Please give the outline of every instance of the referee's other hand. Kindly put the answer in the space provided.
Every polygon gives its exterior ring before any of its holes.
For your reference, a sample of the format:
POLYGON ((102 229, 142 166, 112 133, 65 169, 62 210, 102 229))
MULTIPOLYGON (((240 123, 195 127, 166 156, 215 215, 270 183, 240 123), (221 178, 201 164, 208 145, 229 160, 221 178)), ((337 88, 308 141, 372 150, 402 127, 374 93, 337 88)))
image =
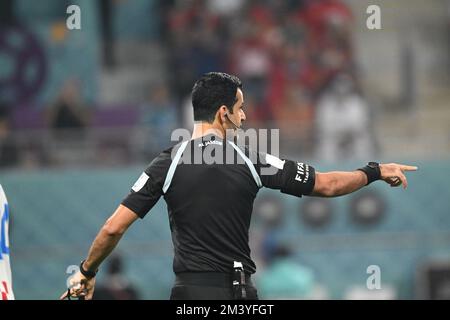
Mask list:
POLYGON ((78 271, 70 278, 69 283, 69 289, 60 296, 60 300, 65 300, 68 296, 76 298, 87 300, 91 300, 93 296, 95 283, 95 278, 87 278, 78 271))
POLYGON ((392 163, 388 164, 380 164, 381 179, 387 183, 392 187, 397 187, 403 184, 403 188, 406 189, 408 185, 407 179, 404 172, 411 171, 416 171, 419 167, 414 166, 392 163))

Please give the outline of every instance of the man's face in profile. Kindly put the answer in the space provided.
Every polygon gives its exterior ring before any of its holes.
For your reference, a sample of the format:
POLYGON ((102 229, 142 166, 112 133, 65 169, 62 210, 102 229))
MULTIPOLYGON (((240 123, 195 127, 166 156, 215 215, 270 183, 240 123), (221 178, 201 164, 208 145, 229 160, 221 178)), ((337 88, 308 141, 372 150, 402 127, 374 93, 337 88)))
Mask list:
POLYGON ((234 137, 237 133, 237 130, 241 128, 242 122, 246 120, 246 116, 244 110, 243 111, 244 105, 244 98, 242 90, 238 87, 236 94, 236 101, 232 108, 232 113, 230 112, 227 113, 228 121, 224 124, 224 128, 227 133, 227 135, 232 134, 234 137))

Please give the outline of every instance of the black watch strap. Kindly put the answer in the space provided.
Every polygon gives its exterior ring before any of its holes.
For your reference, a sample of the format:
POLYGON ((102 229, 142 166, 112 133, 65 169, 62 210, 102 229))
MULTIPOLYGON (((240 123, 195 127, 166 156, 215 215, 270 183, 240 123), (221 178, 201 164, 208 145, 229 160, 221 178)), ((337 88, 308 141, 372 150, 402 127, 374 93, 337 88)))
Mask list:
POLYGON ((83 260, 80 264, 80 273, 87 278, 94 278, 96 275, 98 271, 98 268, 96 271, 86 270, 83 267, 83 265, 86 260, 83 260))
POLYGON ((379 163, 375 162, 369 162, 366 166, 358 169, 357 170, 363 171, 366 175, 368 180, 366 186, 374 181, 382 179, 381 178, 381 172, 379 167, 379 163))

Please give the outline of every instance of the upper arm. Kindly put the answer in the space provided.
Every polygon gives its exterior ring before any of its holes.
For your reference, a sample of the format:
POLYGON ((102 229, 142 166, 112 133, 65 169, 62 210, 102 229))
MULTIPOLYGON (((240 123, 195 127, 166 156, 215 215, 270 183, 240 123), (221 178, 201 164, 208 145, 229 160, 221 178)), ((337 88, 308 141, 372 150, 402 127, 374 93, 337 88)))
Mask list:
POLYGON ((315 182, 315 169, 307 164, 290 160, 282 160, 270 154, 259 153, 258 170, 263 186, 273 189, 278 189, 283 193, 294 195, 299 197, 310 194, 313 190, 315 182))
POLYGON ((170 150, 166 150, 153 160, 146 170, 141 175, 131 189, 130 193, 124 199, 121 204, 137 214, 141 219, 147 214, 160 198, 163 194, 162 188, 171 162, 170 150))
POLYGON ((133 211, 123 205, 119 205, 119 206, 116 210, 106 222, 104 227, 108 233, 113 234, 123 234, 127 230, 129 226, 139 218, 137 214, 133 211))

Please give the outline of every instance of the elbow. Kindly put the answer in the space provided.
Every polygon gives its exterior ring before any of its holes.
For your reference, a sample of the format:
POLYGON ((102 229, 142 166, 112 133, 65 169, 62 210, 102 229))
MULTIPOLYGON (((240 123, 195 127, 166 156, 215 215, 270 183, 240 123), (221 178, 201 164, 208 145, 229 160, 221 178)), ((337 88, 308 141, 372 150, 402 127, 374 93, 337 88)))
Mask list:
POLYGON ((125 232, 124 228, 119 227, 114 225, 108 220, 104 225, 102 228, 102 230, 107 236, 111 237, 115 237, 122 236, 125 232))
POLYGON ((321 190, 320 192, 321 196, 326 197, 333 197, 337 195, 337 193, 334 187, 330 185, 331 186, 324 186, 321 190))
POLYGON ((322 197, 334 197, 338 195, 337 185, 337 181, 331 175, 324 173, 316 173, 316 179, 314 189, 314 194, 322 197))

